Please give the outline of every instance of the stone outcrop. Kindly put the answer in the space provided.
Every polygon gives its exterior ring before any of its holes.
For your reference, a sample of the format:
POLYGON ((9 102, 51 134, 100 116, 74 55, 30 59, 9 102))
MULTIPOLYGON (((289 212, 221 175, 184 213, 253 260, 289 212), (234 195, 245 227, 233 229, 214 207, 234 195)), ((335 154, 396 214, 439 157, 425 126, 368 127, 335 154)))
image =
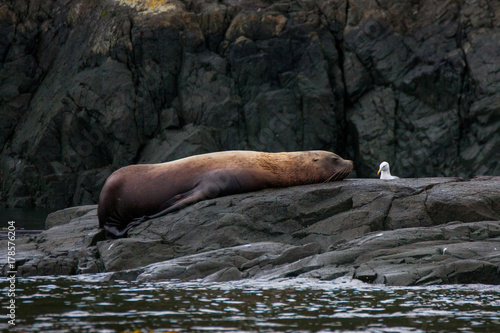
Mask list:
POLYGON ((301 0, 284 1, 140 0, 76 0, 71 2, 56 0, 2 1, 0 8, 0 200, 11 207, 45 207, 53 210, 78 205, 95 204, 104 181, 113 170, 128 164, 161 162, 199 153, 231 149, 274 151, 325 149, 354 160, 357 177, 373 176, 382 160, 389 161, 396 176, 412 177, 500 175, 499 97, 500 67, 500 3, 493 1, 420 0, 412 2, 348 0, 319 1, 301 0))
MULTIPOLYGON (((256 278, 308 277, 329 280, 344 276, 368 282, 396 285, 415 285, 449 283, 479 283, 500 284, 500 177, 483 177, 467 181, 457 178, 402 179, 393 181, 352 179, 337 182, 262 191, 218 198, 201 202, 177 212, 144 223, 131 230, 127 239, 108 240, 98 227, 96 206, 73 208, 49 216, 47 224, 51 226, 56 219, 60 224, 36 236, 18 239, 16 259, 18 276, 95 273, 104 273, 102 279, 113 280, 119 279, 147 281, 171 279, 217 281, 256 278), (88 213, 73 218, 78 211, 88 213)), ((5 273, 7 257, 1 257, 0 261, 5 273)))

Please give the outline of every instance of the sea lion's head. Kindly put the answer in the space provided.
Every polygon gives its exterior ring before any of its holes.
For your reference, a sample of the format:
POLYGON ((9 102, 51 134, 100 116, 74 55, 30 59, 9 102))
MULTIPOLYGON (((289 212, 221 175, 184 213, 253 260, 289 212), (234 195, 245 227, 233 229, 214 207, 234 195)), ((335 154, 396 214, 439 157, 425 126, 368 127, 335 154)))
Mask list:
POLYGON ((353 169, 353 162, 350 160, 345 160, 337 154, 331 152, 325 151, 312 151, 312 164, 318 168, 322 174, 325 182, 336 181, 341 180, 347 177, 353 169))

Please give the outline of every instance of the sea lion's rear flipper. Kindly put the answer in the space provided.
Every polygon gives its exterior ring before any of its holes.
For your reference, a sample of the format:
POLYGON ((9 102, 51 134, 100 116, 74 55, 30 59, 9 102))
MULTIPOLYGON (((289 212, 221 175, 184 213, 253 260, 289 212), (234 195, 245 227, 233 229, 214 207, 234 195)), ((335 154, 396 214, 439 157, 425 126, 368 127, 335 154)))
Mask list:
POLYGON ((116 227, 117 226, 104 225, 103 228, 105 231, 107 236, 114 239, 121 238, 123 238, 127 236, 127 233, 129 229, 128 226, 124 229, 121 230, 116 227))
POLYGON ((102 217, 99 219, 99 223, 102 224, 101 228, 105 229, 106 236, 113 239, 126 237, 127 235, 127 231, 129 230, 128 226, 124 228, 122 228, 123 222, 122 224, 121 220, 113 216, 105 216, 107 217, 102 217))

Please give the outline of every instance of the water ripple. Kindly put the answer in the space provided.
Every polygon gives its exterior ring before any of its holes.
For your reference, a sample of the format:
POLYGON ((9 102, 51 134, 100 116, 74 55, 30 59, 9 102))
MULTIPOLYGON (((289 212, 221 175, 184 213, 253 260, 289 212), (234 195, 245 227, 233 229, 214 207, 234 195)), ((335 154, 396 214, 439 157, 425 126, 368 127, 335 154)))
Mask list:
MULTIPOLYGON (((296 332, 419 332, 429 331, 450 332, 493 332, 500 323, 500 290, 499 286, 471 285, 419 287, 391 287, 365 284, 358 281, 320 281, 303 279, 266 281, 244 281, 223 283, 179 282, 147 283, 143 284, 122 282, 111 284, 101 282, 94 276, 65 278, 33 278, 19 279, 16 302, 18 306, 18 322, 13 332, 117 332, 137 330, 159 332, 170 330, 182 331, 265 332, 291 331, 296 332)), ((4 308, 7 304, 7 289, 3 287, 0 299, 4 308)), ((8 329, 4 320, 0 325, 0 332, 8 329)))

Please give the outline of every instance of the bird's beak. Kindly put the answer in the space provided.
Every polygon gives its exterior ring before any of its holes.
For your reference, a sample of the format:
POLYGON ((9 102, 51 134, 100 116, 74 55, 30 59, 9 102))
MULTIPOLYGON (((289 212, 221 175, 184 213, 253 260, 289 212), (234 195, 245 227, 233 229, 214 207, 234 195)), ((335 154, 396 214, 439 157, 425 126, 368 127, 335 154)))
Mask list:
POLYGON ((379 172, 378 170, 377 175, 379 175, 381 171, 379 168, 379 172))

